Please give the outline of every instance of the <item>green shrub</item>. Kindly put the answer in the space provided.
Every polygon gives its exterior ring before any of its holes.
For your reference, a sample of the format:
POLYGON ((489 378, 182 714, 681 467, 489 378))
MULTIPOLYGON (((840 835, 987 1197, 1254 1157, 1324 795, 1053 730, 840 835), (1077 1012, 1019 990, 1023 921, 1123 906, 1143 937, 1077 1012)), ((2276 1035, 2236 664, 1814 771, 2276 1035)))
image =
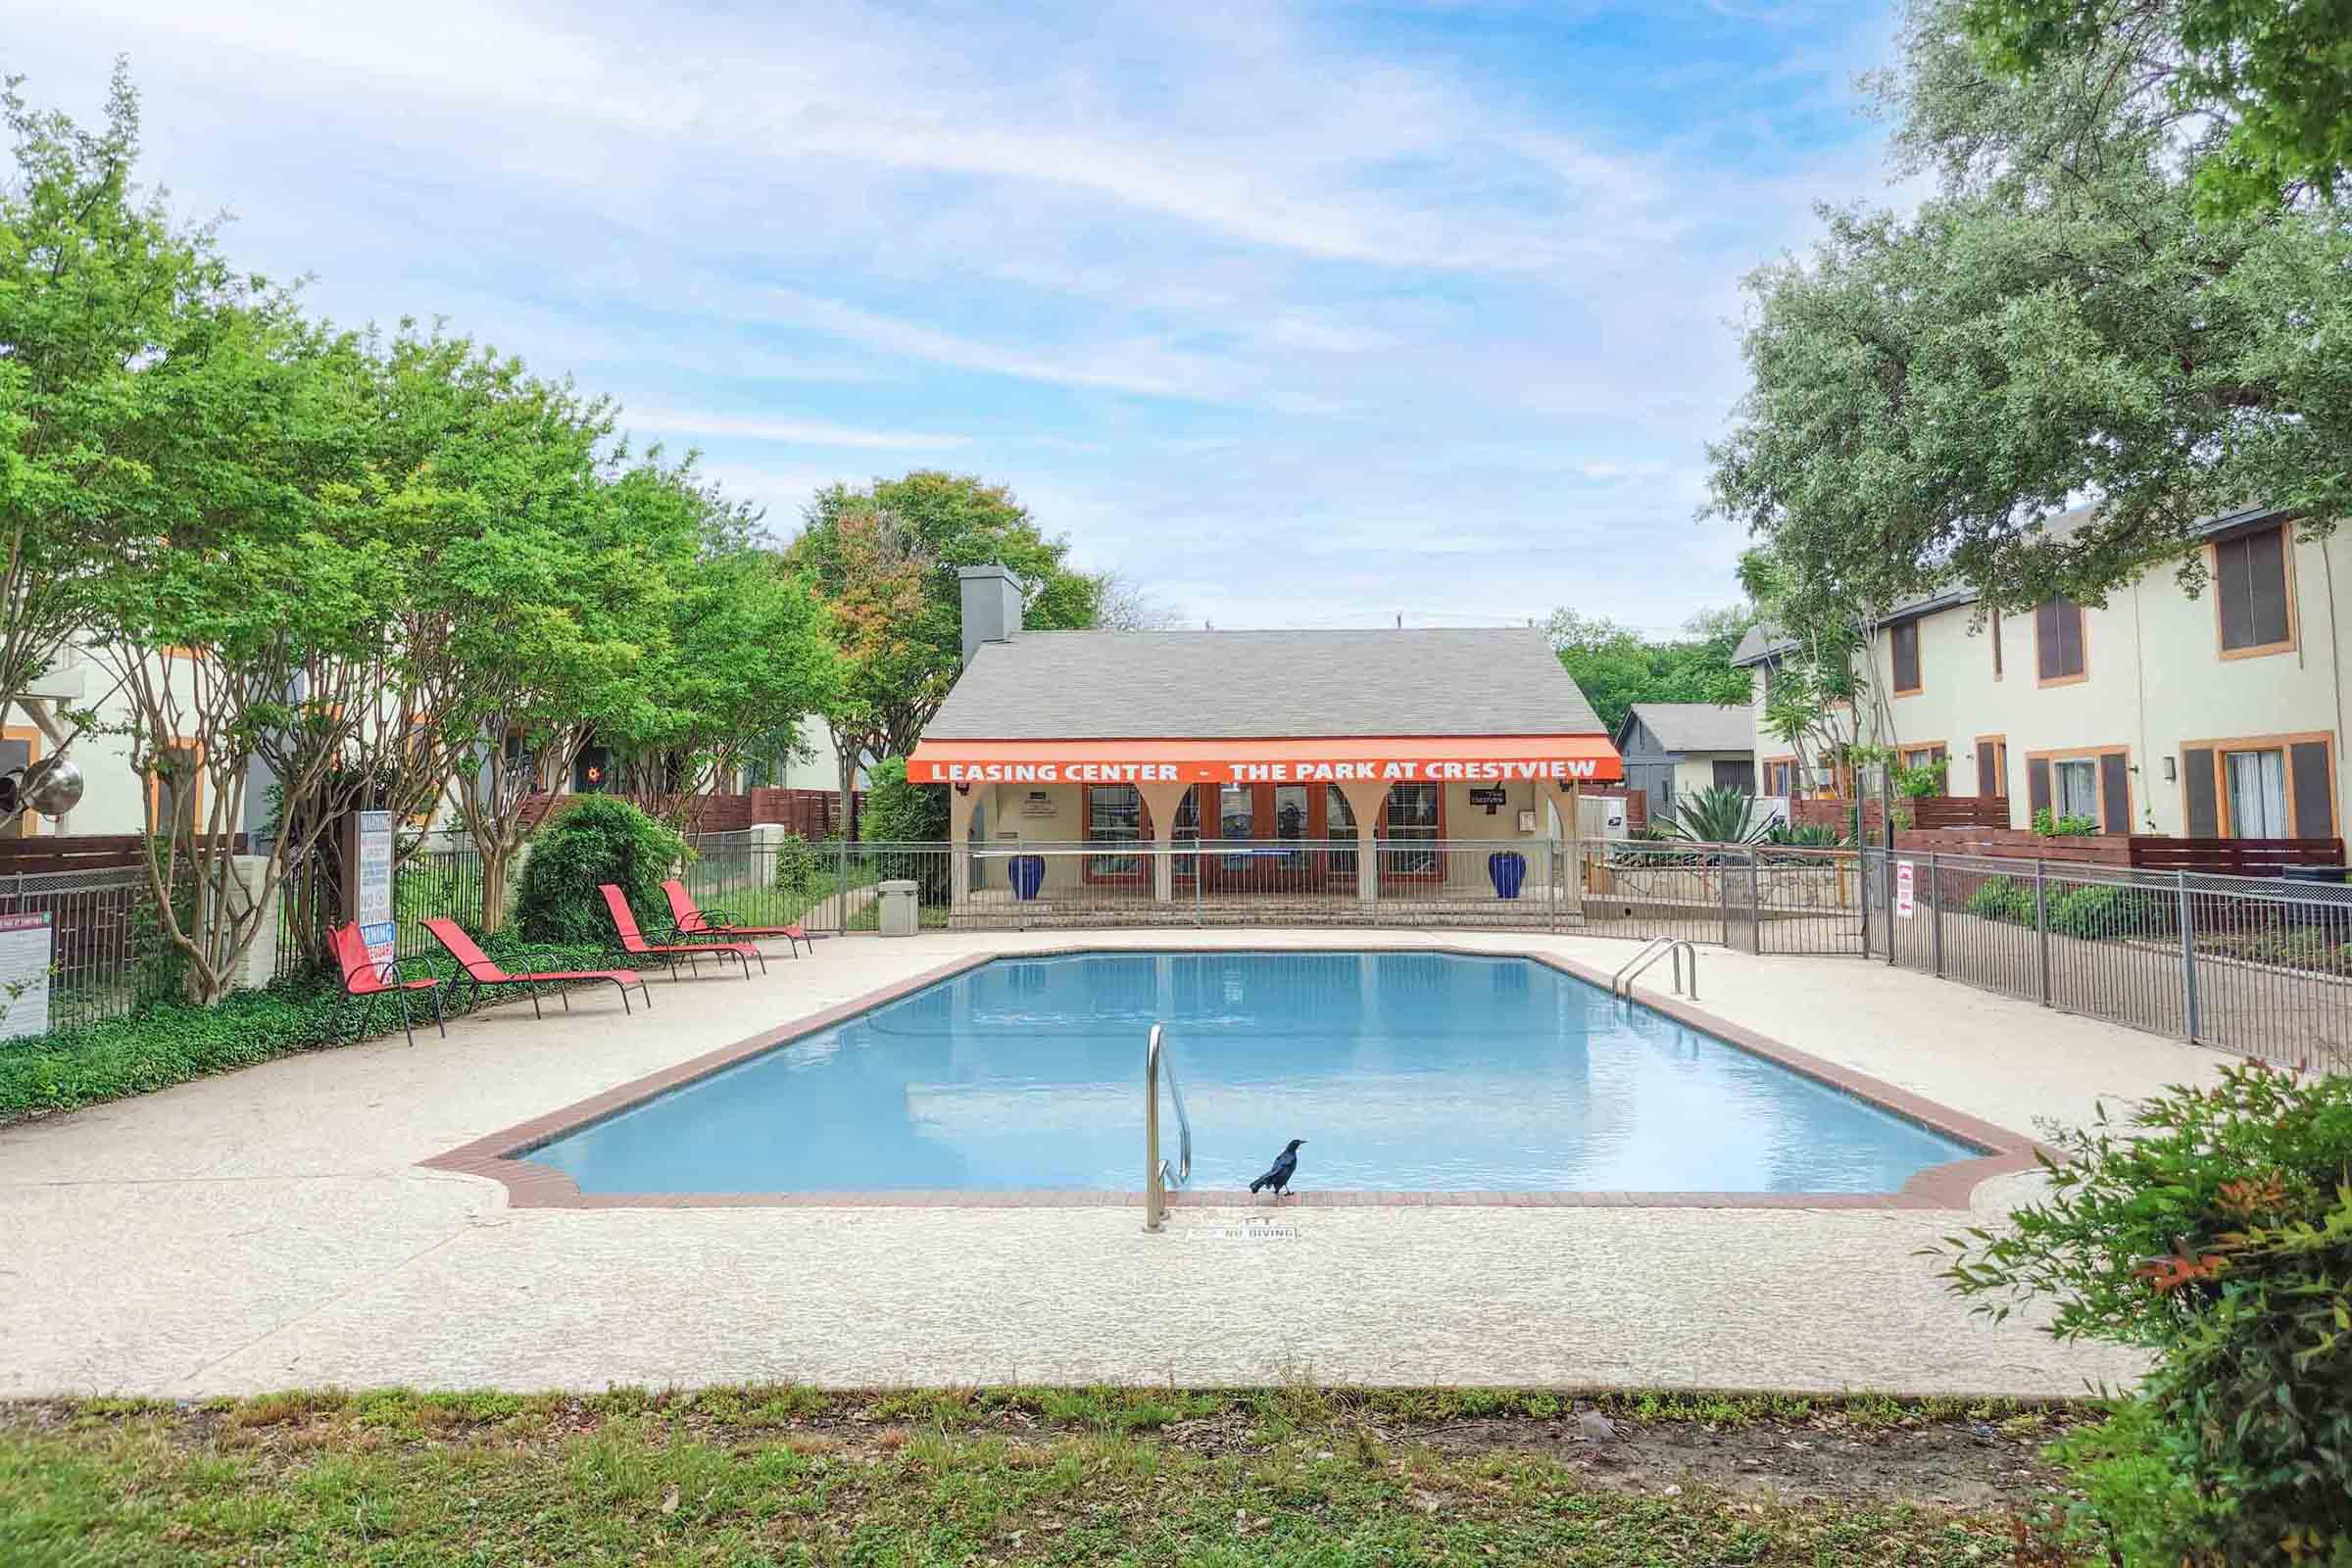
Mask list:
POLYGON ((950 898, 950 866, 944 848, 951 831, 947 785, 915 785, 907 781, 905 759, 885 759, 870 772, 871 784, 861 821, 861 838, 867 843, 941 845, 942 850, 917 853, 879 854, 872 862, 880 880, 915 880, 919 885, 918 895, 923 905, 945 904, 950 898))
POLYGON ((2227 1067, 2212 1089, 2175 1088, 2143 1102, 2129 1129, 2114 1128, 2103 1109, 2090 1129, 2044 1127, 2043 1138, 2061 1152, 2049 1165, 2047 1198, 2012 1212, 2008 1228, 1951 1238, 1947 1281, 1996 1318, 2032 1298, 2054 1301, 2050 1332, 2151 1348, 2156 1362, 2126 1406, 2058 1450, 2083 1495, 2067 1510, 2077 1543, 2132 1563, 2352 1562, 2352 1076, 2308 1077, 2251 1061, 2227 1067))
MULTIPOLYGON (((2088 884, 2070 888, 2057 896, 2044 896, 2052 930, 2060 936, 2079 936, 2092 942, 2117 936, 2159 936, 2167 924, 2162 904, 2137 890, 2110 884, 2088 884)), ((2025 917, 2033 920, 2033 894, 2029 894, 2025 917)))
MULTIPOLYGON (((146 1007, 130 1015, 39 1036, 0 1042, 0 1119, 129 1096, 292 1053, 347 1042, 360 1007, 336 987, 307 976, 259 991, 236 992, 210 1008, 174 1001, 146 1007)), ((536 947, 503 934, 483 943, 493 959, 515 971, 602 966, 611 959, 609 942, 582 947, 536 947)), ((414 979, 430 971, 446 981, 456 967, 437 954, 434 961, 409 960, 403 971, 414 979)), ((375 1017, 380 1030, 398 1028, 389 1004, 378 1004, 375 1017)), ((419 995, 411 999, 429 1030, 430 1002, 419 995)))
POLYGON ((816 891, 830 876, 836 863, 836 855, 829 852, 829 846, 813 845, 798 834, 787 834, 778 846, 775 861, 774 885, 778 891, 796 897, 805 897, 816 891))
POLYGON ((2032 816, 2032 828, 2034 833, 2047 837, 2070 836, 2094 836, 2100 832, 2099 823, 2092 817, 2081 815, 2054 816, 2050 808, 2036 808, 2032 816))
POLYGON ((541 943, 612 945, 613 929, 599 887, 610 882, 623 889, 641 926, 660 927, 668 919, 660 882, 677 873, 686 850, 679 836, 629 803, 605 796, 582 796, 535 832, 516 901, 517 923, 524 939, 541 943))
POLYGON ((2035 917, 2034 893, 2032 887, 1996 875, 1983 882, 1969 898, 1966 906, 1970 912, 1983 917, 2032 924, 2035 917))
POLYGON ((1834 848, 1846 842, 1838 829, 1827 824, 1804 824, 1792 826, 1783 821, 1776 821, 1770 830, 1769 842, 1777 846, 1803 848, 1834 848))

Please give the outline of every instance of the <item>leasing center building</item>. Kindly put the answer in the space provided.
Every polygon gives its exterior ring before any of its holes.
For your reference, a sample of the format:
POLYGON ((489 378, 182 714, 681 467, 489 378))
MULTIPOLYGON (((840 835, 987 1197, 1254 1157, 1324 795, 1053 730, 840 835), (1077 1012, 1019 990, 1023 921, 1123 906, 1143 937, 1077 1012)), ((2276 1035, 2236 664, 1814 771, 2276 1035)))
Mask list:
MULTIPOLYGON (((1577 787, 1621 778, 1621 761, 1603 726, 1538 630, 1024 632, 1019 585, 1001 565, 962 568, 964 670, 909 760, 910 781, 951 785, 952 836, 959 849, 1087 844, 1114 851, 1051 860, 1049 889, 1077 881, 1127 886, 1137 898, 1352 889, 1372 901, 1386 884, 1484 880, 1485 872, 1438 850, 1447 841, 1546 846, 1573 825, 1577 787), (1207 840, 1215 853, 1170 854, 1174 846, 1207 840), (1367 840, 1383 853, 1357 856, 1367 840)), ((988 859, 956 855, 957 902, 988 882, 988 859)))

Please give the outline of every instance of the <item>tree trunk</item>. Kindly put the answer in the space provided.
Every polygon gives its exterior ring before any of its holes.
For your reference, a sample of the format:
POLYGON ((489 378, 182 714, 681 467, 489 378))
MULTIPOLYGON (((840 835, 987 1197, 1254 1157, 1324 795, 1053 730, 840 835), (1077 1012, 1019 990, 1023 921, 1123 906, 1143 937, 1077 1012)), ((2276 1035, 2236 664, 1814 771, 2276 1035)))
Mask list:
POLYGON ((502 845, 494 854, 482 856, 483 909, 482 914, 482 928, 485 938, 504 929, 508 903, 508 889, 514 849, 502 845))

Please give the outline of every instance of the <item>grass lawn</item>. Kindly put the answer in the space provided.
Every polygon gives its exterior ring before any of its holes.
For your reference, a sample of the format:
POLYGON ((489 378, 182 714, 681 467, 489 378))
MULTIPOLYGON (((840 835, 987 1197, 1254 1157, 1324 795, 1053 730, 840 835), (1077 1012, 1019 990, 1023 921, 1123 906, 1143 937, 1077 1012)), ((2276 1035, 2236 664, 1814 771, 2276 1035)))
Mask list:
POLYGON ((1618 1436, 1590 1443, 1569 1400, 1545 1394, 1006 1390, 856 1396, 774 1387, 595 1396, 296 1395, 181 1405, 95 1400, 0 1403, 0 1560, 14 1568, 73 1564, 1066 1563, 1341 1565, 1430 1562, 1581 1564, 1982 1564, 2007 1556, 2009 1508, 2042 1482, 2034 1453, 2068 1414, 2032 1408, 1855 1401, 1609 1397, 1618 1436))

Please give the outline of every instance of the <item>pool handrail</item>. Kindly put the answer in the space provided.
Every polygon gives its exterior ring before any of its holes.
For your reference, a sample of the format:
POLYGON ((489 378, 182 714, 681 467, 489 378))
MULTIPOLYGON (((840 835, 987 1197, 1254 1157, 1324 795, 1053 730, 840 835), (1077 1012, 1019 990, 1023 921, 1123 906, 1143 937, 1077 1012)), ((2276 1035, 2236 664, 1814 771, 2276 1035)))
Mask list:
POLYGON ((1611 977, 1610 988, 1612 995, 1631 1000, 1633 981, 1663 956, 1671 955, 1673 961, 1673 988, 1676 995, 1685 995, 1683 972, 1683 956, 1688 951, 1690 958, 1690 977, 1688 997, 1697 1000, 1697 961, 1695 945, 1688 939, 1658 936, 1652 938, 1611 977))
POLYGON ((1192 1169, 1192 1131, 1181 1089, 1171 1064, 1164 1062, 1165 1034, 1162 1025, 1153 1023, 1148 1037, 1145 1070, 1145 1110, 1147 1153, 1146 1231, 1152 1234, 1162 1230, 1166 1212, 1166 1193, 1170 1186, 1181 1189, 1189 1183, 1192 1169), (1179 1158, 1173 1171, 1161 1154, 1160 1121, 1158 1084, 1164 1070, 1179 1126, 1179 1158))

